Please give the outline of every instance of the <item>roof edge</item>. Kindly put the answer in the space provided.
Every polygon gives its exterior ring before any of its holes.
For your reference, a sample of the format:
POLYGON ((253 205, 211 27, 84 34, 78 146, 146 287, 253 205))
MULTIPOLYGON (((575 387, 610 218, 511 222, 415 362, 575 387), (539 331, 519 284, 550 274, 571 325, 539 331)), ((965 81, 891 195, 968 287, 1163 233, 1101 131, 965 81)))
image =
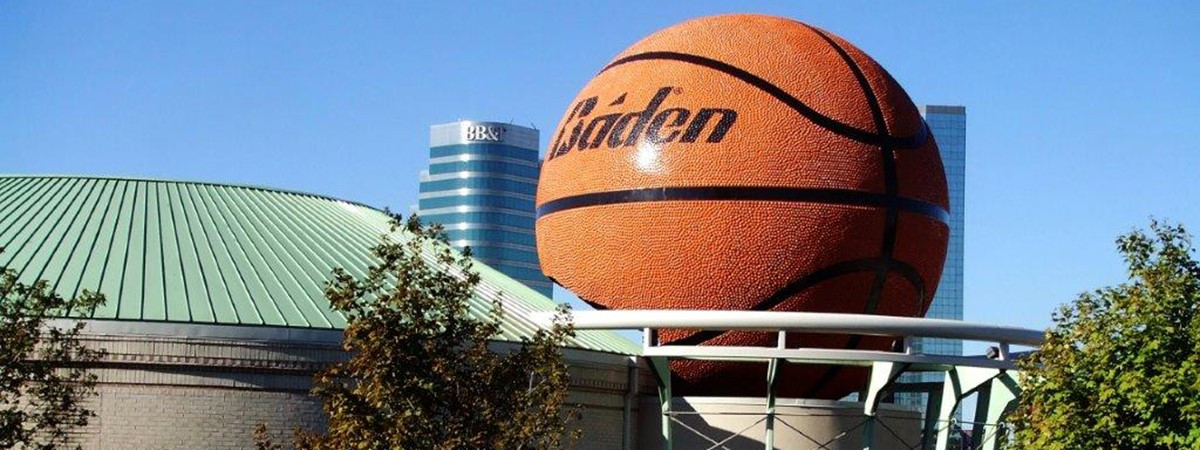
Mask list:
MULTIPOLYGON (((203 341, 231 341, 265 343, 287 343, 293 345, 342 345, 345 331, 338 329, 322 329, 267 325, 195 323, 109 319, 55 318, 47 320, 47 326, 66 328, 81 322, 85 324, 82 334, 90 336, 114 336, 168 338, 203 341)), ((613 357, 623 357, 638 356, 637 350, 629 352, 580 347, 568 343, 560 348, 576 355, 576 359, 611 362, 613 357)), ((500 346, 522 346, 522 342, 493 338, 488 341, 500 346)))
POLYGON ((298 195, 342 202, 385 213, 384 209, 355 201, 322 194, 290 189, 278 188, 269 186, 238 183, 219 182, 149 177, 127 176, 83 175, 57 174, 22 174, 0 173, 0 178, 48 178, 129 181, 172 183, 240 188, 298 195))

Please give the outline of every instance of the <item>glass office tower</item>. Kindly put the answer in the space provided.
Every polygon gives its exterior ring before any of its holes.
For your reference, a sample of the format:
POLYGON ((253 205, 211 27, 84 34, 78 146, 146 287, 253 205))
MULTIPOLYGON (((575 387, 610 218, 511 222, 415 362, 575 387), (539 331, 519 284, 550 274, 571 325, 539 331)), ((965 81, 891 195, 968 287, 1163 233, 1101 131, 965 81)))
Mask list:
POLYGON ((452 245, 459 248, 470 246, 476 259, 548 296, 552 296, 552 284, 540 270, 534 233, 535 213, 534 201, 540 168, 538 130, 504 123, 461 121, 452 123, 430 126, 430 161, 428 169, 421 174, 419 193, 418 212, 425 223, 443 223, 452 245))
MULTIPOLYGON (((929 318, 963 320, 964 219, 965 211, 966 112, 963 106, 926 105, 920 108, 937 142, 944 166, 947 179, 950 209, 950 236, 945 264, 939 284, 931 305, 925 317, 929 318)), ((963 355, 962 340, 932 338, 920 338, 913 343, 914 351, 927 354, 963 355)), ((904 374, 899 381, 906 383, 942 381, 942 373, 904 374)), ((896 403, 925 406, 924 394, 897 394, 896 403)))
MULTIPOLYGON (((965 191, 966 129, 966 118, 965 107, 955 106, 925 105, 921 110, 938 144, 947 177, 950 208, 950 236, 946 260, 938 288, 926 317, 930 318, 963 320, 964 219, 965 215, 964 195, 965 191)), ((928 338, 918 344, 923 352, 929 354, 962 355, 962 340, 928 338)))

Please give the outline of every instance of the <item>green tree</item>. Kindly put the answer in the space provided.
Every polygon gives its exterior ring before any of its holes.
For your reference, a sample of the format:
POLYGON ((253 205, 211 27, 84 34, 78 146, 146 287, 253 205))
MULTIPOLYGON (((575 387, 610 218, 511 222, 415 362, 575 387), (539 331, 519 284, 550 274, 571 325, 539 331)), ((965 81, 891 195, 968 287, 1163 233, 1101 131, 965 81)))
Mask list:
POLYGON ((1023 394, 1018 408, 1011 417, 1015 430, 1014 447, 1044 449, 1200 449, 1200 266, 1197 262, 1191 237, 1182 226, 1152 222, 1148 233, 1140 229, 1117 239, 1117 247, 1128 265, 1129 281, 1080 295, 1073 303, 1060 307, 1053 317, 1054 323, 1039 351, 1021 362, 1023 394))
POLYGON ((88 348, 79 339, 85 323, 79 322, 63 327, 53 324, 50 320, 70 313, 91 311, 105 301, 102 295, 86 292, 72 299, 65 299, 54 293, 46 281, 40 280, 30 284, 21 283, 15 270, 4 268, 0 274, 0 448, 14 447, 52 449, 68 445, 71 429, 86 426, 93 413, 85 407, 83 400, 94 393, 95 377, 84 368, 104 355, 103 350, 88 348))
MULTIPOLYGON (((504 312, 499 302, 493 303, 482 319, 473 318, 469 306, 479 281, 467 251, 460 255, 447 246, 440 226, 423 228, 415 215, 402 225, 396 217, 390 234, 371 251, 376 261, 361 279, 336 269, 325 293, 332 306, 347 318, 343 347, 352 355, 347 362, 333 365, 316 376, 313 390, 331 419, 326 433, 297 432, 295 447, 310 449, 371 449, 558 448, 571 442, 578 433, 568 428, 578 416, 577 408, 565 405, 569 375, 560 348, 574 334, 565 305, 559 309, 554 326, 517 345, 503 345, 491 341, 500 334, 504 312), (402 227, 408 233, 394 233, 402 227)), ((259 448, 270 448, 271 443, 259 438, 259 448)))

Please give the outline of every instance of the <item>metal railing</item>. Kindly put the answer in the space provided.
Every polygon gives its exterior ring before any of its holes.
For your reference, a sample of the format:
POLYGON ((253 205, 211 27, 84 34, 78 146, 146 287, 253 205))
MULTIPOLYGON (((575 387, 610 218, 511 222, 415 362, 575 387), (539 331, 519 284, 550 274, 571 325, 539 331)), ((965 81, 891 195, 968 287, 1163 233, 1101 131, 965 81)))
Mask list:
MULTIPOLYGON (((642 355, 656 374, 660 400, 664 449, 673 448, 673 424, 683 425, 671 407, 672 398, 669 364, 671 360, 767 361, 766 408, 759 423, 766 422, 765 449, 774 450, 774 429, 776 421, 775 386, 780 367, 785 364, 827 364, 871 367, 871 375, 862 400, 864 420, 853 427, 860 430, 865 449, 870 449, 875 441, 877 424, 897 440, 900 435, 876 417, 880 401, 895 388, 900 374, 915 371, 946 373, 940 388, 931 390, 923 423, 921 441, 917 443, 900 442, 904 447, 945 450, 963 434, 953 415, 964 398, 977 394, 979 400, 974 423, 986 435, 976 439, 972 448, 996 449, 1004 432, 1000 418, 1014 406, 1019 390, 1012 374, 1017 368, 1010 345, 1036 347, 1042 343, 1043 331, 949 320, 854 314, 751 311, 677 310, 610 310, 574 312, 573 319, 574 328, 582 330, 643 330, 642 355), (755 331, 777 333, 777 344, 772 347, 688 345, 663 344, 657 337, 661 330, 755 331), (788 333, 888 336, 903 340, 903 351, 814 348, 788 345, 788 333), (991 354, 974 356, 930 355, 915 352, 911 344, 915 338, 947 338, 995 343, 991 354)), ((554 316, 550 313, 537 313, 532 319, 548 326, 554 316)), ((821 449, 834 443, 813 441, 821 449)), ((713 448, 720 448, 723 441, 712 441, 713 448)), ((835 439, 840 439, 852 430, 846 430, 835 439)))

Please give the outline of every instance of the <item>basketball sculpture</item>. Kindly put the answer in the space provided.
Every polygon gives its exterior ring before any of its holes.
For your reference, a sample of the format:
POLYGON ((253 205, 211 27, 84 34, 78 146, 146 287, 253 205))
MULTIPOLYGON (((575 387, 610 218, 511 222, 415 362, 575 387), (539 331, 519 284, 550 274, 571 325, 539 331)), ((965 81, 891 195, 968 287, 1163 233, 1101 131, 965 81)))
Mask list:
MULTIPOLYGON (((626 49, 601 70, 571 102, 551 139, 537 193, 537 245, 543 271, 597 308, 640 309, 701 309, 859 313, 915 317, 925 314, 940 277, 949 233, 947 187, 938 149, 915 105, 894 79, 864 52, 829 32, 791 20, 761 15, 725 15, 689 21, 657 32, 626 49)), ((763 396, 766 364, 676 360, 671 366, 677 391, 685 395, 763 396)), ((787 365, 779 380, 779 395, 795 397, 838 398, 863 385, 864 369, 787 365)), ((661 334, 663 344, 773 346, 777 337, 770 333, 675 331, 661 334)), ((789 346, 890 350, 893 338, 795 334, 789 346)))

